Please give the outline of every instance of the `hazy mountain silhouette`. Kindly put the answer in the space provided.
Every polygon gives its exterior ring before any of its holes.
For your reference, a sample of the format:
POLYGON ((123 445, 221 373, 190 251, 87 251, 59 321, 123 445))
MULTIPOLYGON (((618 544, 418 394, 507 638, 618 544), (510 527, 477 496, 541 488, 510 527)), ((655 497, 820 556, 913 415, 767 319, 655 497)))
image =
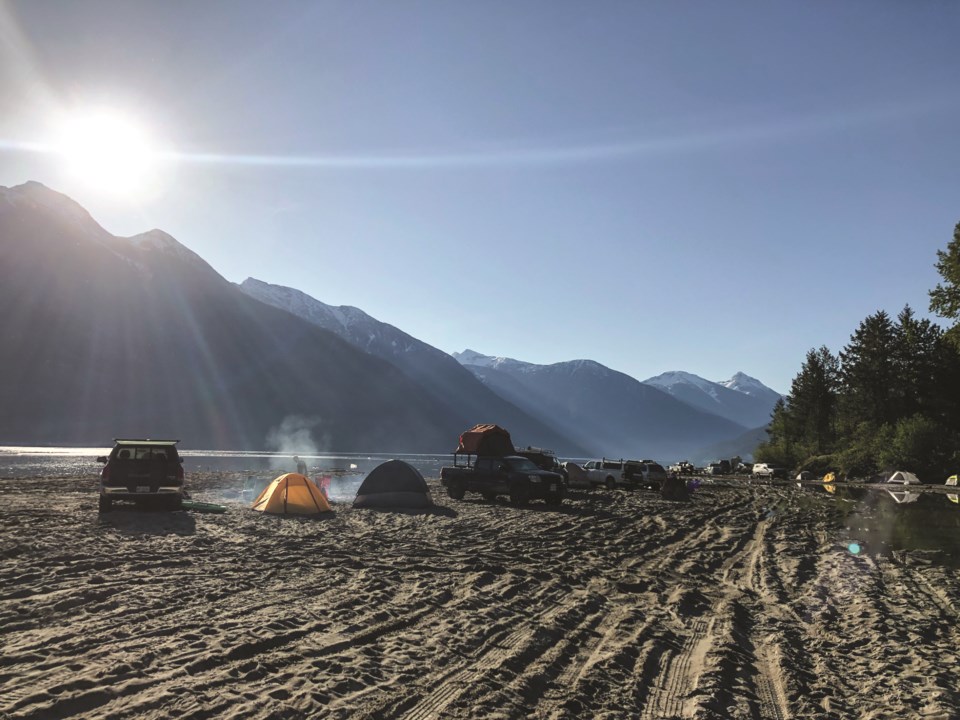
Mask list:
POLYGON ((361 351, 325 329, 246 296, 195 254, 166 234, 156 230, 130 238, 115 237, 104 230, 74 201, 35 182, 0 190, 0 301, 5 312, 0 331, 0 440, 7 443, 106 444, 116 436, 177 437, 188 447, 265 449, 268 435, 286 420, 308 430, 317 449, 381 451, 449 451, 462 429, 477 420, 437 402, 395 366, 361 351))
POLYGON ((281 308, 332 332, 364 351, 386 360, 399 368, 427 392, 437 403, 447 407, 450 412, 474 419, 478 422, 494 422, 507 428, 518 445, 532 444, 550 448, 569 456, 582 456, 589 451, 574 440, 578 435, 567 436, 552 427, 550 416, 541 413, 536 417, 503 398, 487 387, 450 355, 388 324, 375 319, 358 308, 347 306, 330 306, 296 289, 267 283, 249 277, 239 286, 245 293, 275 307, 281 308))
POLYGON ((569 433, 577 432, 595 453, 613 457, 652 458, 667 461, 679 459, 704 446, 741 435, 746 428, 724 418, 698 410, 649 385, 590 360, 578 360, 547 365, 538 365, 506 358, 495 358, 467 350, 453 355, 496 392, 531 413, 540 413, 569 433))

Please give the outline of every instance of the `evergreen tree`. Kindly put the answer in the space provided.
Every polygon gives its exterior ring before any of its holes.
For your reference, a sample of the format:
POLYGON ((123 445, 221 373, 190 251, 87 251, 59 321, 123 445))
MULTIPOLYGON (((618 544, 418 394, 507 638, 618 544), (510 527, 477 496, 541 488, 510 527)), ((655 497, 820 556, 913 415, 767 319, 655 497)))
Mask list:
POLYGON ((793 433, 787 429, 791 422, 789 410, 781 397, 776 403, 772 413, 770 426, 767 428, 768 440, 764 442, 755 450, 754 455, 756 461, 791 467, 795 466, 799 458, 791 439, 793 433))
POLYGON ((838 360, 825 345, 818 350, 810 349, 800 372, 793 380, 787 402, 790 418, 789 429, 794 435, 793 442, 803 448, 806 455, 821 455, 831 450, 835 440, 836 409, 840 375, 838 360))
POLYGON ((842 388, 842 416, 845 426, 849 428, 865 422, 877 427, 892 423, 896 418, 896 399, 893 388, 897 381, 895 353, 897 339, 895 327, 888 314, 881 310, 863 320, 845 348, 840 352, 842 388))
POLYGON ((957 321, 947 332, 948 338, 960 349, 960 222, 955 227, 952 241, 947 246, 946 250, 937 251, 938 261, 935 266, 944 281, 943 285, 939 283, 934 290, 930 290, 930 310, 940 316, 957 321))
POLYGON ((918 320, 908 304, 899 315, 895 331, 896 342, 894 348, 895 381, 891 387, 894 398, 894 418, 896 420, 922 413, 932 418, 942 414, 940 401, 944 368, 943 358, 940 349, 943 331, 927 319, 918 320))

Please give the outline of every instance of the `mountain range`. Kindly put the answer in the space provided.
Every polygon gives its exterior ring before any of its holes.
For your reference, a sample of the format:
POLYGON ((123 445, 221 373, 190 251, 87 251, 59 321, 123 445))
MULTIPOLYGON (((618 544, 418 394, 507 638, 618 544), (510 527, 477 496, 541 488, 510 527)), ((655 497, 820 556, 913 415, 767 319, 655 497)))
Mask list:
POLYGON ((329 306, 295 289, 248 279, 238 286, 227 281, 197 255, 160 229, 127 238, 110 235, 76 202, 35 182, 0 190, 0 300, 6 310, 0 329, 0 400, 8 411, 0 416, 0 443, 101 445, 116 436, 183 437, 185 447, 263 449, 278 444, 278 435, 292 428, 314 448, 346 451, 447 452, 461 431, 477 422, 495 422, 510 429, 517 443, 549 447, 568 457, 610 456, 695 457, 698 448, 731 441, 766 423, 778 394, 741 372, 722 384, 684 373, 666 373, 643 383, 588 359, 539 365, 467 351, 449 355, 351 306, 329 306))
POLYGON ((769 422, 772 409, 780 395, 753 378, 739 372, 728 381, 713 382, 683 371, 672 371, 647 379, 644 383, 658 388, 689 405, 731 420, 746 428, 756 428, 769 422))

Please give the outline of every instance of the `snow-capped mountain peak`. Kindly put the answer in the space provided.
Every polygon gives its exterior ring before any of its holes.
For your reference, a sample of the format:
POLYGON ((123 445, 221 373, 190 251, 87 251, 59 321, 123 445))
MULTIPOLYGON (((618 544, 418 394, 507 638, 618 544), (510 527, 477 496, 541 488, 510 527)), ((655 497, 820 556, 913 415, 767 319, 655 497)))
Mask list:
POLYGON ((700 409, 717 414, 739 423, 745 427, 757 427, 768 422, 771 411, 779 395, 756 380, 742 373, 738 373, 726 383, 716 383, 691 373, 680 371, 670 371, 644 381, 667 392, 677 398, 700 409))
POLYGON ((469 349, 461 353, 453 353, 452 355, 461 365, 500 369, 509 368, 523 371, 535 367, 533 364, 505 357, 496 357, 485 355, 469 349))
POLYGON ((322 302, 299 290, 289 287, 270 284, 251 277, 246 279, 240 284, 240 288, 249 295, 267 303, 287 310, 315 324, 342 335, 359 326, 367 325, 374 326, 387 325, 377 321, 358 308, 350 306, 332 306, 322 302))
POLYGON ((719 385, 753 396, 765 396, 776 392, 771 389, 758 380, 742 372, 737 372, 728 380, 718 382, 719 385))
POLYGON ((669 371, 655 377, 650 378, 644 381, 645 383, 669 390, 678 385, 691 385, 703 391, 712 397, 716 398, 717 392, 717 384, 691 373, 683 371, 669 371))

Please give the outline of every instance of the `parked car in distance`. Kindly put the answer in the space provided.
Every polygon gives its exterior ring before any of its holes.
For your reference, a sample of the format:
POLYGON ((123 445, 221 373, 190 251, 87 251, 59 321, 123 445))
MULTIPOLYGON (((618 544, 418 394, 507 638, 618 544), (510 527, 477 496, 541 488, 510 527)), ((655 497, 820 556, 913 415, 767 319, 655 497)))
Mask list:
POLYGON ((514 505, 525 505, 530 499, 543 499, 549 504, 561 504, 564 494, 564 485, 562 475, 542 470, 527 458, 518 456, 501 457, 477 457, 472 465, 456 465, 441 468, 441 484, 445 487, 450 498, 461 501, 467 492, 480 493, 486 500, 492 500, 499 495, 507 495, 514 505))
POLYGON ((623 460, 609 460, 604 458, 600 460, 590 461, 584 464, 583 468, 587 473, 592 486, 596 486, 600 485, 610 489, 614 489, 622 482, 623 464, 623 460))
POLYGON ((667 478, 667 472, 660 464, 650 460, 643 460, 639 461, 624 461, 623 478, 626 484, 638 487, 645 487, 656 490, 660 489, 667 478))
POLYGON ((788 470, 785 468, 766 463, 754 463, 750 477, 757 479, 776 479, 774 478, 784 479, 788 479, 788 470))
POLYGON ((116 501, 134 502, 138 505, 174 510, 179 509, 184 498, 184 473, 181 459, 176 448, 177 440, 117 439, 109 456, 98 457, 96 461, 104 463, 99 482, 99 512, 109 512, 116 501))

